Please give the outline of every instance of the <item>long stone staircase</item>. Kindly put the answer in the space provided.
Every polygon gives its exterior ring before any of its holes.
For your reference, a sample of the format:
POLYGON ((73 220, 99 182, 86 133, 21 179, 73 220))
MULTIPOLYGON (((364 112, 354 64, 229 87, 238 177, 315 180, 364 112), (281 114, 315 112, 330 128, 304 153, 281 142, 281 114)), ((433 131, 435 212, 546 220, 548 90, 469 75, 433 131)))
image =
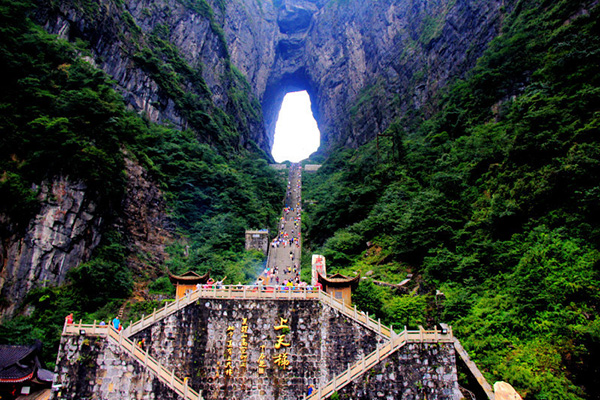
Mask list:
MULTIPOLYGON (((377 322, 353 308, 348 307, 324 292, 317 292, 317 299, 384 337, 386 340, 379 344, 374 351, 348 367, 344 372, 336 375, 322 387, 318 388, 312 395, 306 398, 312 400, 318 400, 330 397, 333 393, 342 388, 408 343, 453 343, 457 340, 453 336, 451 330, 446 332, 437 330, 429 331, 424 330, 412 331, 404 330, 401 334, 396 334, 391 327, 386 327, 377 322)), ((187 400, 196 400, 203 399, 201 394, 188 386, 187 380, 179 378, 174 371, 162 366, 159 361, 137 346, 128 336, 134 335, 131 330, 128 334, 125 329, 120 333, 111 326, 102 326, 95 324, 83 324, 81 322, 64 326, 63 335, 79 335, 83 329, 87 336, 105 336, 109 342, 128 354, 142 366, 152 373, 170 389, 187 400)), ((172 314, 176 308, 180 309, 194 301, 191 294, 186 301, 177 302, 136 322, 136 332, 150 325, 160 319, 172 314)), ((211 298, 231 298, 233 292, 226 288, 219 291, 211 291, 211 298)), ((287 292, 284 296, 267 297, 271 299, 287 299, 291 295, 287 292)), ((302 292, 301 296, 309 294, 302 292)))
POLYGON ((142 318, 119 333, 111 326, 101 326, 97 324, 82 324, 81 322, 64 326, 63 335, 79 335, 83 329, 88 336, 102 336, 128 354, 172 390, 187 400, 203 399, 201 395, 187 385, 187 380, 183 380, 153 357, 134 344, 130 337, 136 333, 169 316, 200 299, 271 300, 310 300, 317 301, 336 310, 349 318, 383 337, 384 341, 378 345, 375 351, 349 366, 347 370, 339 374, 309 397, 310 400, 327 398, 369 369, 409 342, 421 343, 426 342, 450 342, 454 340, 451 331, 444 333, 438 330, 430 331, 404 331, 399 334, 394 333, 393 328, 381 324, 380 320, 376 321, 368 315, 322 291, 311 288, 294 288, 236 285, 231 285, 218 288, 200 288, 173 302, 166 303, 164 307, 142 318))
MULTIPOLYGON (((382 325, 380 320, 375 320, 368 315, 345 303, 343 299, 336 299, 332 295, 312 287, 291 287, 260 285, 228 285, 219 287, 201 287, 172 302, 168 302, 160 309, 154 309, 152 313, 131 324, 119 333, 111 326, 101 326, 97 324, 82 324, 81 322, 64 326, 63 335, 81 335, 83 330, 85 335, 106 337, 109 343, 116 345, 173 391, 186 400, 201 400, 203 395, 188 386, 188 381, 177 376, 174 371, 167 368, 141 348, 135 345, 131 338, 135 334, 165 319, 186 307, 202 299, 217 299, 241 301, 249 300, 270 301, 300 300, 317 301, 377 334, 380 338, 375 350, 347 367, 343 372, 334 375, 332 379, 319 387, 305 399, 318 400, 327 398, 372 368, 408 343, 453 343, 457 351, 471 369, 472 363, 449 327, 439 330, 426 331, 422 329, 415 331, 403 330, 400 334, 396 334, 391 326, 382 325)), ((478 370, 477 380, 481 383, 489 398, 493 400, 493 392, 478 370)), ((292 197, 285 201, 291 204, 299 203, 300 193, 292 190, 292 197)), ((291 189, 299 182, 299 173, 296 179, 290 171, 291 189)), ((281 260, 275 260, 269 250, 268 267, 270 261, 279 265, 284 265, 281 260)), ((291 230, 293 223, 286 221, 284 212, 285 229, 291 230)), ((118 314, 123 313, 123 306, 118 314)))
POLYGON ((457 353, 465 362, 490 400, 494 400, 494 391, 472 361, 458 340, 453 336, 451 328, 444 325, 445 330, 419 330, 411 331, 405 330, 396 335, 392 327, 385 326, 368 315, 322 291, 311 288, 290 288, 262 286, 230 285, 219 288, 201 288, 174 302, 166 303, 164 307, 137 321, 119 333, 111 326, 101 326, 97 324, 82 324, 81 322, 64 326, 63 335, 80 335, 83 329, 88 336, 105 336, 110 343, 117 345, 172 390, 187 400, 203 399, 201 395, 187 385, 187 380, 179 378, 173 371, 160 364, 160 362, 135 345, 130 338, 136 333, 169 316, 189 305, 201 299, 262 300, 306 300, 319 301, 381 336, 384 340, 376 346, 376 350, 351 365, 341 373, 337 374, 329 381, 317 389, 305 399, 314 400, 326 399, 408 343, 452 343, 457 353))

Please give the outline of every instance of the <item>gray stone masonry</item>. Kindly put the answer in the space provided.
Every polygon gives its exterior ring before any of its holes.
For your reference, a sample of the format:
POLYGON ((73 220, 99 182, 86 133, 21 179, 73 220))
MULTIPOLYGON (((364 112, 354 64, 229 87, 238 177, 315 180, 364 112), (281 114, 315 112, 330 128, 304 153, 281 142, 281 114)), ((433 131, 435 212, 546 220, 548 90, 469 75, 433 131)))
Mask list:
MULTIPOLYGON (((204 399, 253 400, 301 400, 310 384, 320 388, 351 365, 375 350, 382 337, 328 306, 313 300, 250 300, 202 299, 139 332, 130 339, 137 343, 143 338, 150 355, 182 379, 188 377, 190 387, 201 392, 204 399)), ((107 400, 160 399, 174 400, 179 398, 126 353, 100 338, 63 337, 57 364, 57 383, 63 384, 59 399, 103 399, 107 400)), ((347 399, 450 399, 457 388, 456 367, 452 344, 408 344, 342 389, 340 395, 347 399)))
POLYGON ((458 387, 454 348, 452 343, 409 343, 397 351, 339 391, 340 399, 362 400, 373 399, 392 400, 396 399, 409 400, 454 400, 460 393, 458 387))
POLYGON ((64 336, 61 341, 54 385, 62 385, 59 391, 52 393, 52 400, 163 400, 183 400, 144 368, 117 345, 109 344, 105 338, 80 336, 64 336))
POLYGON ((346 318, 334 310, 315 301, 307 300, 284 301, 280 300, 262 301, 212 300, 206 299, 191 305, 135 335, 135 342, 145 338, 151 355, 169 368, 174 368, 179 377, 190 377, 190 387, 201 391, 207 399, 294 399, 301 398, 309 384, 323 385, 333 377, 332 373, 340 373, 348 364, 375 350, 378 335, 346 318), (247 368, 242 367, 242 324, 247 317, 247 368), (275 356, 287 352, 288 365, 285 369, 275 365, 275 356), (232 346, 231 376, 226 375, 228 345, 232 346), (266 367, 263 374, 259 373, 259 360, 263 344, 266 367), (274 327, 281 324, 281 318, 287 319, 288 333, 284 330, 275 331, 274 327), (290 347, 275 348, 280 334, 285 334, 284 341, 290 347), (232 337, 228 339, 227 328, 233 326, 232 337))
POLYGON ((249 230, 245 231, 245 249, 248 250, 253 249, 261 251, 262 253, 266 255, 268 251, 269 241, 269 233, 267 229, 263 230, 249 230))

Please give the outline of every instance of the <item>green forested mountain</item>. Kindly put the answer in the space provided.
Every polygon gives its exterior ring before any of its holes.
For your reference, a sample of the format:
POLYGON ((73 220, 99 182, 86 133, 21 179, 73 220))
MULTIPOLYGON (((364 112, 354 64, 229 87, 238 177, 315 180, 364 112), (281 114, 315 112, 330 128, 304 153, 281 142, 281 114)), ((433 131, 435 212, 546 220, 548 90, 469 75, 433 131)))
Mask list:
MULTIPOLYGON (((600 321, 598 317, 600 278, 600 108, 600 33, 597 1, 513 0, 502 7, 500 33, 474 68, 460 79, 455 78, 422 108, 381 109, 382 115, 402 115, 378 138, 358 148, 339 147, 320 158, 324 166, 314 175, 305 174, 304 255, 319 251, 327 257, 329 270, 366 276, 355 298, 358 306, 393 326, 448 323, 490 380, 507 380, 527 399, 599 399, 600 321), (398 290, 376 285, 373 281, 397 283, 411 275, 410 282, 398 290)), ((132 112, 113 81, 91 61, 91 45, 80 38, 59 39, 32 21, 40 2, 0 0, 0 69, 4 81, 0 93, 0 235, 3 245, 22 237, 42 206, 40 186, 61 177, 84 184, 103 221, 100 242, 89 259, 73 268, 60 285, 44 284, 28 292, 20 308, 0 326, 1 343, 26 343, 38 337, 46 342, 46 360, 53 360, 63 318, 69 311, 86 320, 110 318, 131 296, 141 300, 126 308, 130 318, 152 309, 159 301, 146 301, 145 293, 168 294, 171 288, 164 272, 191 269, 245 283, 263 261, 260 255, 243 252, 243 229, 274 227, 285 188, 284 180, 267 166, 268 156, 238 130, 257 122, 261 112, 243 75, 232 65, 217 12, 205 1, 178 2, 205 17, 226 62, 222 75, 234 83, 224 90, 237 106, 232 109, 215 104, 202 77, 203 65, 190 65, 170 41, 170 26, 159 25, 145 35, 129 13, 120 13, 126 23, 116 36, 137 49, 131 57, 158 85, 189 124, 189 130, 152 122, 149 116, 132 112), (170 227, 165 242, 165 262, 159 264, 153 253, 136 246, 123 221, 128 217, 122 205, 128 197, 127 161, 141 167, 165 199, 170 227)), ((382 85, 376 85, 348 111, 356 115, 384 97, 382 85)), ((433 18, 422 23, 428 29, 410 46, 429 45, 443 24, 433 18)), ((77 9, 94 18, 101 2, 73 1, 77 9)), ((226 2, 216 1, 214 9, 224 13, 226 2)), ((331 10, 348 2, 323 2, 331 10)), ((50 8, 70 2, 41 2, 50 8)), ((149 8, 138 13, 152 18, 149 8)), ((104 7, 124 5, 117 0, 104 7)), ((8 263, 3 252, 1 268, 8 263)))
POLYGON ((504 22, 502 35, 494 40, 475 68, 462 80, 455 81, 440 98, 439 111, 429 118, 419 115, 395 122, 379 140, 379 151, 374 141, 356 150, 341 149, 330 156, 315 177, 308 177, 307 236, 313 249, 320 249, 335 270, 371 272, 374 280, 398 282, 411 272, 420 283, 404 295, 370 284, 361 286, 359 304, 389 323, 412 326, 442 321, 452 324, 458 337, 490 379, 510 381, 526 399, 598 399, 600 335, 600 241, 599 213, 600 209, 600 129, 600 32, 598 7, 583 13, 576 2, 521 1, 504 22), (439 308, 435 290, 442 290, 447 300, 439 308), (580 17, 568 19, 579 11, 580 17))
MULTIPOLYGON (((268 166, 264 153, 256 148, 250 150, 234 146, 231 137, 237 130, 229 119, 220 114, 197 126, 195 131, 183 131, 156 124, 126 109, 123 99, 113 88, 107 76, 86 59, 86 42, 70 43, 47 33, 28 18, 35 5, 29 2, 2 1, 0 8, 0 63, 4 83, 0 98, 0 213, 3 217, 0 228, 3 240, 20 235, 40 208, 39 184, 62 176, 84 183, 98 204, 98 213, 107 221, 102 228, 102 239, 90 260, 69 271, 66 284, 30 290, 18 315, 31 306, 32 311, 11 319, 5 319, 0 327, 0 342, 5 343, 28 343, 37 338, 45 342, 46 361, 53 362, 64 317, 70 312, 85 320, 111 319, 135 287, 168 292, 172 286, 166 277, 155 279, 167 272, 180 273, 190 269, 243 282, 253 278, 263 259, 262 254, 244 252, 244 229, 270 227, 276 223, 284 189, 284 179, 268 166), (156 265, 149 261, 153 257, 134 247, 123 227, 124 212, 122 205, 126 189, 125 158, 142 165, 158 185, 167 201, 173 234, 165 250, 171 255, 165 265, 156 265), (134 270, 128 261, 131 257, 142 260, 147 270, 134 270)), ((142 302, 133 307, 131 318, 155 306, 158 302, 142 302)))

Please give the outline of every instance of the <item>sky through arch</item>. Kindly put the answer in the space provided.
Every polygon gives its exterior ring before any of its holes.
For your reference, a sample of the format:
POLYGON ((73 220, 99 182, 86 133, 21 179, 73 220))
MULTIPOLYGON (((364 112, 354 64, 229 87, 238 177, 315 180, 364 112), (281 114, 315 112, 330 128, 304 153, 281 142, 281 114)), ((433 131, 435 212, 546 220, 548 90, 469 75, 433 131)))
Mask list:
POLYGON ((312 113, 309 94, 305 91, 287 93, 283 100, 276 125, 272 154, 276 162, 282 162, 288 160, 294 162, 298 162, 305 159, 319 148, 320 140, 320 133, 312 113))

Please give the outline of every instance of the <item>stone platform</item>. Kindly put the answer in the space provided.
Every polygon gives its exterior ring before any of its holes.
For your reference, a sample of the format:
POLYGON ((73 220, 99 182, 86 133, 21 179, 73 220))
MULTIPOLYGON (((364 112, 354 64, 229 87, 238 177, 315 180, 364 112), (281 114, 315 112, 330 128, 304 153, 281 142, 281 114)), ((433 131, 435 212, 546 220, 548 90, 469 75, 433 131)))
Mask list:
MULTIPOLYGON (((308 386, 323 387, 336 376, 365 357, 389 339, 320 301, 308 300, 262 300, 200 299, 133 335, 134 344, 145 338, 148 354, 185 381, 205 399, 301 399, 306 395, 308 386)), ((182 398, 145 369, 140 361, 103 337, 63 336, 57 367, 58 383, 63 385, 59 399, 178 399, 182 398)), ((357 377, 338 392, 342 399, 453 399, 458 387, 453 343, 408 343, 357 377)))

